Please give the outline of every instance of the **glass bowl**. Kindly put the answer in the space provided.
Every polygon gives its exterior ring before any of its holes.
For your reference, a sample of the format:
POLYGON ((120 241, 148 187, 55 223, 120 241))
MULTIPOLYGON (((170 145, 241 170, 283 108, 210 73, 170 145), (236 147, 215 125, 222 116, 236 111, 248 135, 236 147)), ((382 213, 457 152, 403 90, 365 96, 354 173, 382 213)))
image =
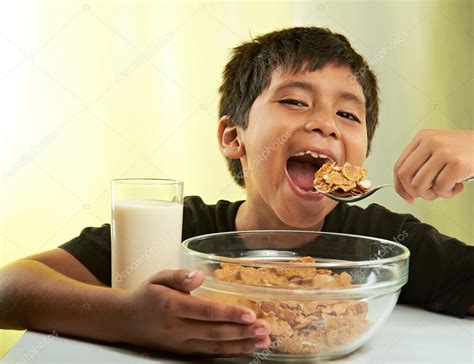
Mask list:
POLYGON ((205 273, 205 282, 191 294, 215 301, 251 307, 259 318, 267 319, 272 329, 270 347, 253 353, 257 359, 280 360, 333 359, 349 354, 365 343, 387 319, 396 304, 401 288, 408 280, 409 250, 401 244, 382 239, 345 234, 311 231, 275 230, 259 230, 218 233, 198 236, 185 240, 181 247, 181 267, 191 270, 200 269, 205 273))

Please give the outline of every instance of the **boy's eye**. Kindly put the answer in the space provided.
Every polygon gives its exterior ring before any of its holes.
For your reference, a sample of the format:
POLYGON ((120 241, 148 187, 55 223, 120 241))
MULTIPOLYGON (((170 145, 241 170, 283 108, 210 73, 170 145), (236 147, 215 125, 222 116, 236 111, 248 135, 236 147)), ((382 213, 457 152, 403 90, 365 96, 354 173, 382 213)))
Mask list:
POLYGON ((348 119, 351 120, 358 122, 360 122, 360 120, 354 115, 353 114, 342 111, 339 111, 338 113, 337 111, 337 115, 348 119))
POLYGON ((279 103, 292 105, 295 106, 302 107, 306 107, 309 106, 305 103, 304 102, 292 99, 285 99, 280 101, 279 102, 279 103))

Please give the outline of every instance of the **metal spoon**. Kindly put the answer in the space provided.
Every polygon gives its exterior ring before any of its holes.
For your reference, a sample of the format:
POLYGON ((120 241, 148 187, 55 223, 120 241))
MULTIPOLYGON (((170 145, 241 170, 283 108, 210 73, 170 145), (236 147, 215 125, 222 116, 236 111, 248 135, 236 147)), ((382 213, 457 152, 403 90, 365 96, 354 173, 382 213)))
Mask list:
POLYGON ((371 195, 382 188, 387 187, 392 187, 395 185, 393 184, 385 184, 372 188, 372 189, 358 195, 352 196, 346 196, 336 195, 329 193, 324 192, 314 187, 315 190, 320 193, 333 200, 340 202, 355 202, 363 199, 371 195))
MULTIPOLYGON (((352 196, 341 196, 323 192, 315 187, 314 188, 315 190, 324 195, 327 197, 339 202, 348 202, 346 203, 355 202, 364 199, 376 192, 382 188, 387 187, 392 187, 395 185, 393 184, 384 184, 375 187, 365 192, 358 195, 352 196)), ((461 183, 470 182, 474 181, 474 176, 472 176, 460 182, 461 183)))

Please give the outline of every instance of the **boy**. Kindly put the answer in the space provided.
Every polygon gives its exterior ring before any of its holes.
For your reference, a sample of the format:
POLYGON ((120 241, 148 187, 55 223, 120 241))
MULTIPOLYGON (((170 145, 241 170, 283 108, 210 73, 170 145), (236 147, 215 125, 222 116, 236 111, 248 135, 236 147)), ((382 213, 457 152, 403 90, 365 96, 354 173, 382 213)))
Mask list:
MULTIPOLYGON (((231 203, 225 200, 209 207, 197 195, 185 198, 182 238, 218 231, 262 229, 295 229, 335 231, 392 239, 402 233, 408 237, 403 242, 412 251, 409 281, 402 291, 399 301, 462 317, 468 312, 474 314, 474 248, 444 235, 410 215, 394 214, 376 203, 365 209, 338 203, 311 191, 313 177, 316 167, 295 157, 300 152, 311 151, 342 164, 346 161, 354 165, 362 165, 368 152, 378 119, 378 102, 376 78, 363 58, 354 51, 344 36, 316 27, 300 27, 269 33, 236 47, 223 75, 218 132, 220 147, 235 181, 246 190, 247 200, 231 203)), ((122 342, 182 354, 240 355, 268 346, 270 329, 267 322, 256 318, 254 312, 247 308, 210 302, 190 295, 204 280, 201 271, 170 270, 157 272, 133 292, 111 289, 110 226, 105 224, 99 228, 87 228, 77 237, 59 248, 18 261, 0 271, 0 327, 15 329, 56 330, 61 333, 111 342, 122 342)), ((474 161, 467 149, 473 142, 473 132, 437 131, 421 131, 403 153, 394 168, 396 191, 410 203, 415 198, 451 197, 461 192, 463 186, 458 182, 474 174, 474 161)))

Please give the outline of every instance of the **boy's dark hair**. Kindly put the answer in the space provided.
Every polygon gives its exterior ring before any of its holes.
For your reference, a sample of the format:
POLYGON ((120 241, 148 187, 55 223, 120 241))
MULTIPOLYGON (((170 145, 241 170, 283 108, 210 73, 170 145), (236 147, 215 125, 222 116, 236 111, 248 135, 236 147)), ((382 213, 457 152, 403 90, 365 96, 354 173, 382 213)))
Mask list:
MULTIPOLYGON (((262 35, 233 49, 232 57, 224 69, 222 83, 219 89, 220 95, 219 118, 225 115, 229 116, 229 125, 238 125, 245 130, 248 125, 249 112, 254 101, 270 83, 272 72, 279 67, 285 72, 314 71, 332 63, 351 67, 354 78, 361 84, 366 100, 366 117, 368 144, 367 154, 369 153, 371 141, 378 122, 378 90, 376 77, 369 67, 366 61, 353 49, 345 36, 332 32, 328 29, 316 27, 294 27, 262 35)), ((228 167, 234 179, 240 186, 245 187, 244 176, 240 160, 227 158, 228 167)))

